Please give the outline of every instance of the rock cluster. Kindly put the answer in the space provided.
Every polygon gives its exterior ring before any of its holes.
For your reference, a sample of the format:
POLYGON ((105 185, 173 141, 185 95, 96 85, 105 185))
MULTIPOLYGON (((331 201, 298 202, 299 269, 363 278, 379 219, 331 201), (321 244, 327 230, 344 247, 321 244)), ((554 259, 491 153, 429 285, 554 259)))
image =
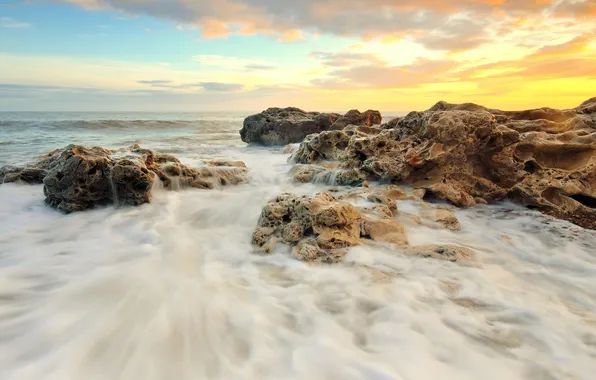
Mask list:
POLYGON ((469 103, 459 105, 440 102, 425 112, 414 112, 376 128, 364 127, 349 127, 339 131, 326 131, 307 137, 293 156, 294 161, 301 164, 320 164, 329 160, 339 161, 341 169, 360 172, 362 178, 406 183, 426 190, 427 196, 447 200, 457 206, 463 207, 510 198, 559 218, 567 220, 587 228, 596 229, 596 97, 573 109, 557 110, 546 108, 523 111, 500 111, 469 103))
POLYGON ((361 114, 358 110, 351 110, 343 116, 333 113, 306 112, 297 108, 290 107, 286 108, 270 108, 258 114, 250 116, 245 119, 240 134, 243 142, 264 145, 284 145, 302 142, 307 135, 329 130, 341 130, 349 125, 368 126, 381 123, 382 117, 379 111, 369 110, 361 114))
MULTIPOLYGON (((397 186, 390 185, 372 190, 361 189, 339 195, 325 192, 312 196, 298 196, 287 193, 282 194, 271 200, 263 209, 253 236, 252 241, 259 251, 267 253, 272 251, 278 243, 286 244, 292 246, 294 255, 299 259, 311 262, 333 263, 341 261, 350 247, 362 244, 388 244, 404 254, 436 258, 450 261, 469 260, 472 252, 464 247, 450 246, 409 246, 404 226, 396 217, 398 213, 396 200, 416 197, 407 193, 397 186), (368 199, 368 205, 358 205, 362 199, 368 199)), ((428 209, 423 217, 447 228, 455 230, 461 227, 458 220, 446 209, 428 209)))
POLYGON ((190 168, 184 165, 175 156, 158 154, 135 145, 123 150, 113 151, 98 147, 87 147, 75 145, 70 145, 62 149, 56 150, 40 158, 38 162, 24 168, 4 167, 0 169, 0 177, 5 183, 19 180, 30 183, 43 183, 46 203, 66 213, 85 210, 101 204, 114 203, 125 205, 139 205, 151 201, 151 189, 155 181, 161 181, 164 188, 191 187, 207 189, 246 182, 247 168, 241 161, 213 161, 200 168, 190 168))

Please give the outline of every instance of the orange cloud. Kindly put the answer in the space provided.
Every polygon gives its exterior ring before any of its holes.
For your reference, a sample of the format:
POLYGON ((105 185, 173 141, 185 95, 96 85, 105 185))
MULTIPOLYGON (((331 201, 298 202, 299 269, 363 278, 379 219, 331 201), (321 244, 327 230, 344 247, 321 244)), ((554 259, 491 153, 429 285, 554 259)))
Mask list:
POLYGON ((231 30, 228 25, 222 22, 215 20, 208 19, 208 20, 203 21, 200 26, 202 27, 201 36, 208 39, 225 37, 231 33, 231 30))

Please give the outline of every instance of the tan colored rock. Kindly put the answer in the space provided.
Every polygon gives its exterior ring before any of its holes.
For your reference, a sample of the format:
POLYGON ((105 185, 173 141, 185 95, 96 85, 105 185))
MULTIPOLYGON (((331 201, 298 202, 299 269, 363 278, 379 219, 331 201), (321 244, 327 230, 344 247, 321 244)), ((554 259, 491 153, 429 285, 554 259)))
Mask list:
POLYGON ((422 223, 432 227, 439 228, 445 228, 454 231, 458 231, 462 229, 461 225, 459 221, 448 209, 442 208, 436 208, 428 206, 422 209, 420 216, 422 223))
POLYGON ((246 168, 246 164, 244 162, 240 161, 236 161, 218 160, 213 160, 211 161, 207 161, 206 164, 207 166, 220 167, 231 167, 242 168, 246 168))
POLYGON ((420 246, 407 247, 403 249, 403 252, 408 255, 426 258, 430 258, 454 262, 467 261, 471 260, 473 257, 473 251, 469 248, 451 245, 424 245, 420 246))
POLYGON ((306 183, 313 182, 316 175, 324 172, 326 169, 322 167, 315 165, 300 165, 300 164, 292 167, 290 174, 296 182, 302 183, 306 183))
POLYGON ((341 131, 331 131, 309 136, 301 145, 294 157, 297 162, 316 163, 322 160, 338 160, 343 168, 358 170, 370 180, 380 180, 406 183, 425 190, 424 197, 446 200, 460 207, 470 207, 480 203, 489 203, 509 198, 587 228, 596 228, 596 110, 596 101, 592 98, 574 109, 562 110, 544 108, 522 111, 500 111, 469 103, 458 105, 440 102, 425 112, 414 112, 383 125, 383 129, 369 131, 347 128, 341 131))
POLYGON ((380 219, 378 220, 365 220, 363 223, 363 236, 370 237, 373 241, 385 243, 395 244, 400 246, 404 246, 408 244, 408 240, 405 231, 404 226, 395 219, 380 219))

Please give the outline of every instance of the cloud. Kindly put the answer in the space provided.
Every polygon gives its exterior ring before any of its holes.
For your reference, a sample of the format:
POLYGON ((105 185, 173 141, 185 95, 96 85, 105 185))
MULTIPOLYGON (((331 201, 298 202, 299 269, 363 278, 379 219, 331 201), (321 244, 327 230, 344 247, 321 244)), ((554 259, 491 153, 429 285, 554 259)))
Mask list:
POLYGON ((276 67, 271 65, 255 64, 248 64, 244 66, 245 69, 253 71, 272 70, 276 68, 276 67))
POLYGON ((358 65, 371 64, 379 64, 381 62, 377 56, 373 54, 350 52, 331 53, 318 51, 316 51, 310 54, 313 57, 320 60, 323 66, 334 67, 350 67, 358 65))
POLYGON ((142 84, 147 84, 156 87, 165 87, 170 86, 173 82, 169 80, 141 80, 136 82, 142 84))
POLYGON ((30 23, 22 22, 17 21, 9 17, 0 17, 0 27, 4 28, 8 28, 19 29, 29 28, 32 26, 30 23))
POLYGON ((507 18, 547 18, 588 16, 596 13, 596 6, 593 0, 432 0, 335 0, 204 0, 200 1, 178 0, 62 0, 90 9, 111 9, 133 15, 146 15, 200 28, 204 38, 220 38, 231 34, 248 35, 259 33, 270 36, 281 42, 292 42, 304 39, 306 35, 326 34, 367 39, 384 38, 403 38, 408 37, 418 40, 431 49, 458 50, 471 48, 481 45, 490 37, 495 38, 491 33, 507 18))
POLYGON ((464 17, 447 21, 446 23, 437 29, 421 36, 416 40, 429 49, 438 50, 455 51, 472 49, 490 41, 486 26, 483 22, 464 17))
POLYGON ((426 83, 431 83, 442 80, 442 77, 454 70, 458 65, 455 61, 445 60, 436 60, 418 59, 412 64, 397 66, 391 66, 379 64, 368 64, 349 67, 344 67, 333 70, 329 73, 327 78, 314 80, 313 83, 317 88, 332 90, 345 90, 363 88, 385 89, 392 88, 402 88, 415 86, 426 83))
POLYGON ((244 85, 242 84, 221 82, 206 82, 184 83, 176 83, 170 80, 141 80, 136 83, 148 85, 156 89, 147 90, 149 89, 140 89, 134 91, 141 92, 150 92, 168 90, 168 91, 190 89, 196 88, 201 89, 204 91, 221 92, 232 92, 244 90, 244 85))
POLYGON ((210 82, 198 82, 200 83, 186 85, 189 86, 197 86, 203 88, 203 90, 213 92, 232 92, 241 91, 245 86, 241 84, 232 83, 210 82))
POLYGON ((266 70, 275 67, 268 61, 259 59, 243 58, 233 56, 213 55, 198 55, 193 57, 195 61, 204 66, 228 70, 266 70))

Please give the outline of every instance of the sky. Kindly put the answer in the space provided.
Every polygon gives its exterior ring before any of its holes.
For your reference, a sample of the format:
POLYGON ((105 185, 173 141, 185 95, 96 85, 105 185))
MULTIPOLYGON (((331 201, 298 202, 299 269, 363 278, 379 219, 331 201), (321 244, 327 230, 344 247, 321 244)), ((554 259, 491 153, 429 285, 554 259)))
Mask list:
POLYGON ((596 95, 596 0, 188 0, 0 0, 0 111, 154 111, 159 112, 249 110, 291 106, 320 111, 346 111, 354 108, 399 112, 427 109, 441 99, 452 103, 471 102, 502 109, 522 109, 538 107, 571 108, 596 95))

